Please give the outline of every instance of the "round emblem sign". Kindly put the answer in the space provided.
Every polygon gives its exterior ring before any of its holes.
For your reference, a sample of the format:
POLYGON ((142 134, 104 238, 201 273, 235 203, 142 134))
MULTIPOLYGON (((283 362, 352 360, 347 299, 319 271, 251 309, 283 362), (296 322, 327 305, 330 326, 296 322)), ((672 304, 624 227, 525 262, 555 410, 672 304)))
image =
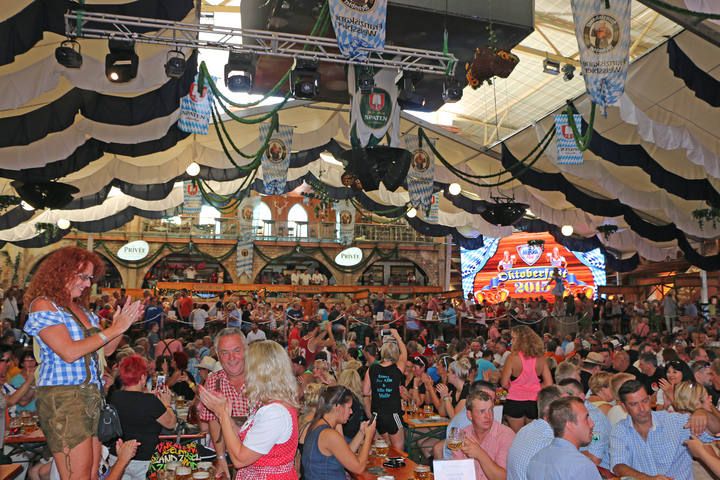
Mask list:
POLYGON ((366 12, 372 10, 375 5, 375 0, 342 0, 342 3, 347 7, 354 10, 362 12, 366 12))
POLYGON ((609 15, 595 15, 589 19, 584 28, 583 38, 586 47, 596 53, 604 53, 610 51, 615 48, 619 41, 621 33, 617 20, 609 15))
POLYGON ((344 210, 339 213, 340 221, 341 225, 348 225, 352 223, 352 214, 350 211, 344 210))
POLYGON ((412 162, 413 168, 417 171, 423 172, 427 170, 430 164, 430 160, 428 155, 426 151, 422 149, 418 149, 412 152, 412 162))
POLYGON ((266 151, 266 154, 269 160, 274 163, 279 163, 286 159, 287 153, 287 148, 285 144, 280 139, 274 138, 269 141, 266 151))
POLYGON ((378 129, 386 126, 390 118, 392 108, 390 95, 385 90, 378 88, 374 88, 371 94, 361 94, 360 110, 362 121, 369 127, 373 129, 378 129))

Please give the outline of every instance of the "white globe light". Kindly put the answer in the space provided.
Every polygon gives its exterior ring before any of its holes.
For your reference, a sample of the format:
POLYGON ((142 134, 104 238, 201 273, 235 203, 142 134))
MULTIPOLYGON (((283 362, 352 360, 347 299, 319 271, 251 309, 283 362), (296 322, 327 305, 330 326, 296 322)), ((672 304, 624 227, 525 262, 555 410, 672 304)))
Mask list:
POLYGON ((462 189, 461 188, 460 184, 456 183, 451 183, 449 186, 448 190, 450 194, 451 195, 456 196, 460 194, 462 189))
POLYGON ((195 162, 191 162, 186 169, 186 173, 190 176, 193 177, 197 176, 200 172, 200 166, 195 162))
POLYGON ((570 236, 573 234, 574 230, 572 226, 570 225, 563 225, 561 228, 561 233, 565 236, 570 236))
POLYGON ((35 209, 34 207, 25 201, 23 201, 25 200, 21 201, 21 206, 23 210, 30 211, 34 211, 35 209))
POLYGON ((72 223, 68 220, 63 218, 59 218, 56 223, 59 228, 63 230, 70 228, 71 224, 72 223))
POLYGON ((407 211, 407 213, 406 214, 408 218, 412 218, 416 217, 417 213, 417 212, 416 208, 412 207, 407 211))

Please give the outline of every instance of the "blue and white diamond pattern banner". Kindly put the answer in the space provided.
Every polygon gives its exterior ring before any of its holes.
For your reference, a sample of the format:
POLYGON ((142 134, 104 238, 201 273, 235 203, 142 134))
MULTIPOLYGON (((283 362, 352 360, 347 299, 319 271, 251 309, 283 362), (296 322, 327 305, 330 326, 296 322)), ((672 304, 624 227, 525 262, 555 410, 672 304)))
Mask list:
POLYGON ((367 59, 367 52, 359 49, 363 48, 375 50, 383 50, 385 45, 385 38, 387 7, 387 0, 329 0, 331 19, 341 54, 352 59, 367 59))
POLYGON ((199 214, 202 206, 203 200, 202 196, 197 185, 188 180, 183 182, 183 193, 184 195, 182 209, 184 215, 195 215, 199 214))
MULTIPOLYGON (((576 143, 573 131, 569 124, 567 114, 563 113, 555 116, 555 123, 556 133, 554 141, 556 142, 557 154, 556 164, 583 164, 583 155, 576 143)), ((581 128, 581 115, 575 114, 573 117, 577 128, 581 128)))
POLYGON ((338 234, 341 245, 350 245, 354 240, 355 216, 356 210, 354 205, 349 200, 343 200, 335 203, 334 208, 336 212, 338 228, 338 234))
POLYGON ((407 179, 408 190, 411 204, 417 209, 423 211, 427 216, 431 207, 434 182, 434 156, 432 151, 426 143, 421 146, 417 135, 407 135, 404 137, 406 149, 410 151, 412 155, 412 159, 407 179))
POLYGON ((265 123, 260 126, 260 142, 263 144, 269 132, 272 136, 262 157, 262 169, 265 192, 263 193, 270 195, 286 193, 287 176, 292 145, 293 137, 293 127, 280 125, 278 131, 270 133, 271 123, 265 123))
POLYGON ((208 133, 211 111, 212 94, 206 85, 201 92, 198 91, 197 76, 191 85, 189 94, 181 98, 180 105, 180 117, 178 121, 178 128, 182 131, 189 133, 207 135, 208 133))
POLYGON ((631 0, 610 0, 608 9, 605 0, 571 0, 573 14, 580 56, 580 60, 587 90, 593 102, 605 110, 609 106, 618 102, 623 93, 629 64, 630 32, 631 28, 631 0))
POLYGON ((251 237, 238 239, 236 254, 236 270, 237 278, 240 279, 245 274, 247 281, 252 282, 252 275, 253 257, 254 245, 252 235, 251 237))

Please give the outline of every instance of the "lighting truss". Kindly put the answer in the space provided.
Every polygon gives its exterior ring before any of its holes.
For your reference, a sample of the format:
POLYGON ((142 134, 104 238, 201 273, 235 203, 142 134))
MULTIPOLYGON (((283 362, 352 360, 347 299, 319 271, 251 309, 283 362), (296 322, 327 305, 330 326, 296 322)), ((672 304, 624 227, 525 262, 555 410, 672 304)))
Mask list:
POLYGON ((65 14, 66 35, 71 38, 118 39, 133 40, 138 43, 165 45, 174 49, 185 48, 205 48, 236 52, 253 52, 257 54, 344 64, 352 64, 442 75, 453 74, 457 59, 454 55, 441 52, 392 46, 379 51, 363 49, 368 55, 366 60, 351 59, 339 53, 336 39, 330 38, 203 24, 194 24, 148 18, 88 12, 65 14), (200 34, 208 34, 218 37, 214 40, 200 39, 200 34), (144 32, 132 32, 132 27, 141 27, 144 32))

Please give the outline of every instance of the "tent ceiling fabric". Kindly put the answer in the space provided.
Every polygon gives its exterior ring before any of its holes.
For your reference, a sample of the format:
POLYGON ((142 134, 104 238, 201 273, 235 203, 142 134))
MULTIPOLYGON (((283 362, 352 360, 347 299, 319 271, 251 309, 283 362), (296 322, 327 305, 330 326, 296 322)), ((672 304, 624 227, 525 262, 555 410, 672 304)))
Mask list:
MULTIPOLYGON (((84 63, 79 71, 66 70, 55 62, 52 52, 62 38, 57 32, 47 31, 27 49, 15 42, 0 47, 0 59, 14 57, 0 66, 0 87, 11 94, 0 100, 0 195, 11 194, 10 179, 31 175, 37 179, 57 179, 80 188, 75 200, 64 210, 25 213, 19 206, 0 213, 0 241, 36 246, 42 243, 34 225, 66 218, 82 231, 99 231, 119 225, 136 215, 158 217, 174 211, 183 203, 182 181, 188 164, 196 161, 215 192, 232 194, 245 180, 226 156, 212 125, 208 136, 184 134, 177 129, 179 100, 192 82, 194 64, 182 79, 168 80, 162 68, 166 49, 138 44, 139 76, 126 84, 113 84, 105 79, 103 59, 107 42, 82 39, 84 63), (124 193, 108 196, 113 185, 124 193)), ((459 181, 465 191, 459 198, 448 195, 446 186, 459 180, 443 164, 436 163, 436 190, 442 190, 438 225, 429 224, 421 213, 410 223, 416 228, 466 239, 510 235, 512 228, 489 225, 478 214, 499 191, 529 205, 532 213, 552 230, 569 223, 578 234, 627 257, 637 254, 659 262, 682 250, 692 263, 720 268, 720 261, 699 255, 701 239, 716 240, 720 232, 707 223, 700 229, 691 212, 720 202, 720 111, 690 87, 698 84, 676 76, 665 43, 655 48, 664 34, 677 31, 676 25, 633 3, 633 29, 636 46, 623 100, 595 120, 596 135, 582 165, 556 165, 553 143, 528 173, 502 186, 478 187, 459 181), (606 239, 595 230, 607 222, 618 226, 618 232, 606 239), (551 189, 543 179, 553 179, 551 189)), ((399 131, 413 135, 422 126, 448 162, 475 175, 499 173, 510 162, 527 154, 553 125, 553 116, 569 97, 586 120, 590 106, 580 76, 569 82, 542 73, 542 57, 529 52, 554 49, 569 59, 578 58, 568 0, 537 0, 536 7, 537 31, 521 43, 521 64, 509 79, 473 91, 467 88, 462 102, 445 105, 433 119, 449 113, 454 118, 454 128, 440 127, 404 112, 399 131), (510 135, 502 144, 485 147, 495 138, 510 135)), ((290 101, 279 114, 280 124, 295 126, 288 185, 299 186, 306 179, 317 179, 341 196, 351 195, 340 183, 341 165, 318 158, 325 149, 337 154, 349 145, 347 105, 290 101)), ((88 8, 162 12, 167 17, 192 21, 196 14, 190 1, 152 0, 88 0, 88 8)), ((709 75, 705 82, 720 80, 720 49, 685 31, 671 40, 690 62, 709 75)), ((242 151, 253 152, 260 146, 259 127, 226 120, 225 126, 242 151)), ((357 197, 364 206, 404 206, 409 198, 405 187, 391 193, 383 188, 357 197)), ((8 28, 35 7, 31 0, 12 0, 0 16, 0 38, 12 38, 8 28)), ((271 105, 236 112, 247 117, 268 111, 271 105)), ((263 193, 262 182, 257 179, 252 188, 263 193)), ((249 159, 235 158, 237 165, 249 164, 249 159)), ((540 228, 541 223, 526 222, 527 228, 540 228)))

